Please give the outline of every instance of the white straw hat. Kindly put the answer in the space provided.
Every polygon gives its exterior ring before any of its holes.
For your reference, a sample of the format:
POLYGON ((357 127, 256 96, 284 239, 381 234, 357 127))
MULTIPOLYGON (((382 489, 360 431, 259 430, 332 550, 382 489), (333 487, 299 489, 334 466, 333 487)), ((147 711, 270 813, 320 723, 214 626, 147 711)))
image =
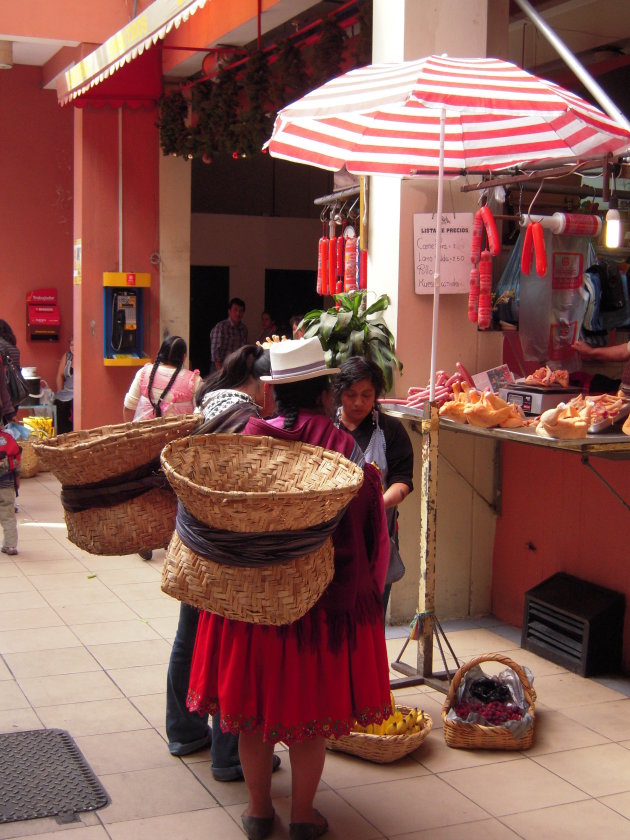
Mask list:
POLYGON ((275 343, 269 349, 271 368, 271 375, 260 377, 262 381, 278 384, 299 381, 322 376, 335 374, 339 372, 339 368, 327 368, 324 353, 318 337, 306 339, 289 340, 275 343))

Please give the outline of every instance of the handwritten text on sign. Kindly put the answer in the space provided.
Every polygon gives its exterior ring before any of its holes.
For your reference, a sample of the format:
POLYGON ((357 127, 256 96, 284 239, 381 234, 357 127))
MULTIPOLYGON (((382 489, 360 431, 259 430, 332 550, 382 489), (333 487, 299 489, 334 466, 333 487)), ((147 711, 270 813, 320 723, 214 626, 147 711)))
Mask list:
MULTIPOLYGON (((472 236, 473 213, 443 214, 442 219, 440 274, 440 293, 468 293, 471 266, 470 255, 472 236)), ((416 294, 432 294, 434 289, 436 230, 437 214, 414 214, 414 246, 415 290, 416 294)))

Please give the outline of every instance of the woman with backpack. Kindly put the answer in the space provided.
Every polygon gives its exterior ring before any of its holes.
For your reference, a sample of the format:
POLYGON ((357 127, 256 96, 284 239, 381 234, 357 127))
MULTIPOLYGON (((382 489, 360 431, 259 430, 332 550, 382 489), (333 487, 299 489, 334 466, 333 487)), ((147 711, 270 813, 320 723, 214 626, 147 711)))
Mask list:
POLYGON ((198 370, 191 371, 183 368, 187 353, 187 346, 185 340, 178 336, 169 336, 162 343, 154 362, 144 365, 137 373, 124 399, 123 416, 125 421, 149 419, 154 417, 169 416, 192 413, 194 408, 194 395, 201 381, 198 370))

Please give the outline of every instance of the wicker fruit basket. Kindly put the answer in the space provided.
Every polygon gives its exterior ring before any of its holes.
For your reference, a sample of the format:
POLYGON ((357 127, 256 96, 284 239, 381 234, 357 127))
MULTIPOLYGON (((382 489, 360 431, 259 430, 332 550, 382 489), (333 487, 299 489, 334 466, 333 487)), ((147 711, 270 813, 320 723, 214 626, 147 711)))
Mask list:
POLYGON ((536 693, 530 683, 529 679, 521 667, 509 657, 495 653, 480 655, 459 668, 452 679, 447 697, 442 708, 445 741, 448 746, 454 748, 508 750, 523 750, 529 748, 533 742, 536 693), (464 677, 472 668, 488 661, 496 661, 513 670, 517 675, 522 686, 530 719, 524 732, 516 737, 511 728, 504 725, 488 726, 475 723, 470 723, 447 717, 456 697, 457 692, 464 677))
MULTIPOLYGON (((352 732, 345 736, 327 739, 326 744, 327 749, 346 753, 380 764, 390 763, 400 759, 416 750, 424 741, 431 731, 433 724, 431 717, 426 712, 422 712, 424 724, 423 729, 416 733, 408 733, 397 735, 375 735, 366 733, 352 732)), ((410 707, 402 705, 396 705, 396 709, 406 715, 410 712, 410 707)))

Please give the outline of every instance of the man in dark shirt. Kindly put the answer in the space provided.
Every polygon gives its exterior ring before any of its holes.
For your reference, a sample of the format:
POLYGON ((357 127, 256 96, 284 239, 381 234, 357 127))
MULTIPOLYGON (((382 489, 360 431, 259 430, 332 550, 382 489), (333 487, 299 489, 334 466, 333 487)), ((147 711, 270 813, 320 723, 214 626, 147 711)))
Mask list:
POLYGON ((247 343, 248 335, 247 327, 242 322, 245 309, 245 301, 235 297, 230 300, 228 308, 228 318, 217 323, 210 333, 210 345, 211 369, 220 369, 227 355, 236 350, 247 343))

